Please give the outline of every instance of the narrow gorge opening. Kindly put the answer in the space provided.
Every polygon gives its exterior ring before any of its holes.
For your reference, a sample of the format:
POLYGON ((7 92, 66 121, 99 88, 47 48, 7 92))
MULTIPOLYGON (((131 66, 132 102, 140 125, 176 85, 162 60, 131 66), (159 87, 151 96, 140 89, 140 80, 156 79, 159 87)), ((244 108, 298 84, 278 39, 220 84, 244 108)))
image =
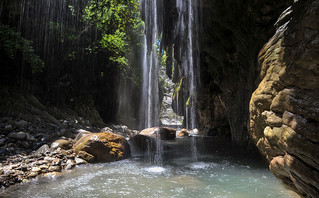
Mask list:
POLYGON ((317 147, 318 111, 318 64, 319 4, 317 0, 302 1, 285 0, 280 2, 262 1, 176 0, 44 0, 1 0, 0 5, 0 183, 0 197, 195 197, 316 197, 319 192, 317 147))

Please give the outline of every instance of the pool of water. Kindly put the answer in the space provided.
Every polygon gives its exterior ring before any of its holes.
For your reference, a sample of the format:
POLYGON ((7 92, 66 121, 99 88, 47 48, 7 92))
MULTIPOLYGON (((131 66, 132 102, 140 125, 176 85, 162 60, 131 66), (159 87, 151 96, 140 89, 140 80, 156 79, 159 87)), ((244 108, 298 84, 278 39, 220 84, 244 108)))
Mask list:
POLYGON ((170 142, 172 149, 164 154, 162 166, 157 166, 149 162, 146 157, 135 157, 117 162, 101 164, 92 164, 79 166, 74 170, 66 172, 60 176, 39 178, 27 183, 18 185, 5 190, 0 193, 0 197, 50 197, 54 198, 65 197, 105 197, 109 198, 128 197, 192 197, 203 198, 207 197, 224 198, 252 198, 261 197, 292 198, 297 196, 288 190, 268 171, 267 166, 258 156, 231 146, 222 147, 218 144, 209 143, 210 147, 202 146, 206 143, 196 144, 206 148, 206 152, 198 148, 199 152, 197 162, 192 158, 191 149, 187 149, 189 144, 170 142))

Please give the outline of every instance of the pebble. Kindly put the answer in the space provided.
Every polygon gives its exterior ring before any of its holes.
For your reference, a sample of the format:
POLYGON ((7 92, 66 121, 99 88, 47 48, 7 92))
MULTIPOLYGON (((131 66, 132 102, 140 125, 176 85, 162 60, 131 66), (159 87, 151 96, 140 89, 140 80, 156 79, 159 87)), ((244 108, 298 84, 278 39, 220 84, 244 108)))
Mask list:
POLYGON ((38 174, 38 172, 30 172, 30 174, 28 176, 31 178, 36 177, 38 174))
POLYGON ((41 169, 38 167, 34 167, 30 170, 33 172, 41 172, 41 169))
POLYGON ((50 166, 48 170, 51 172, 60 172, 61 171, 61 167, 59 166, 50 166))

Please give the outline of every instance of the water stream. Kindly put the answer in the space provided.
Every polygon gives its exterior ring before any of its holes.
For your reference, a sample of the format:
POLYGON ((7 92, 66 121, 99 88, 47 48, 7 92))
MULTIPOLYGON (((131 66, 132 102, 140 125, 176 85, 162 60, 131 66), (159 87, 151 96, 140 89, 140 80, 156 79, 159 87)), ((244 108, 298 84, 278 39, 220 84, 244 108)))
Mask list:
POLYGON ((182 139, 175 141, 165 143, 172 148, 165 155, 164 165, 160 167, 145 162, 143 157, 134 157, 125 160, 112 163, 83 165, 79 166, 74 170, 65 173, 61 176, 39 178, 27 183, 11 187, 7 190, 0 193, 0 197, 55 197, 53 198, 82 197, 142 197, 199 197, 203 198, 207 197, 240 198, 272 197, 277 198, 292 198, 296 196, 284 187, 268 170, 266 164, 256 156, 244 150, 234 147, 227 143, 213 140, 207 140, 201 144, 199 151, 199 161, 194 163, 189 154, 189 139, 182 139))

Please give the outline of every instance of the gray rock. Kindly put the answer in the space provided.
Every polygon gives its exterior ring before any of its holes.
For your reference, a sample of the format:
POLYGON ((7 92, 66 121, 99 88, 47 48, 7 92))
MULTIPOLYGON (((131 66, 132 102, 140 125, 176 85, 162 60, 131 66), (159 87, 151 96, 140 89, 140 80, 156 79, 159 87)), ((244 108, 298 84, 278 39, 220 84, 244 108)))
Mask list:
POLYGON ((76 165, 87 164, 88 162, 83 159, 76 157, 75 158, 75 163, 76 165))
POLYGON ((0 141, 0 147, 4 146, 6 141, 4 138, 1 138, 0 141))
POLYGON ((21 143, 22 147, 26 149, 29 148, 30 148, 30 143, 27 141, 22 141, 21 143))
POLYGON ((19 131, 21 132, 14 133, 16 132, 12 132, 7 135, 8 138, 17 139, 18 140, 22 140, 26 138, 27 136, 25 132, 19 131))
POLYGON ((66 162, 65 169, 68 170, 73 169, 75 166, 76 165, 73 160, 69 160, 66 162))
POLYGON ((42 145, 36 152, 35 150, 35 154, 44 154, 51 151, 50 150, 50 149, 48 145, 46 144, 42 145))
POLYGON ((22 120, 18 122, 16 122, 16 125, 20 127, 24 127, 28 125, 28 122, 27 122, 23 120, 22 120))
POLYGON ((28 133, 26 133, 27 137, 27 140, 32 142, 36 141, 36 140, 34 136, 28 133))
POLYGON ((5 131, 9 132, 13 130, 13 129, 12 125, 6 125, 4 129, 5 131))

